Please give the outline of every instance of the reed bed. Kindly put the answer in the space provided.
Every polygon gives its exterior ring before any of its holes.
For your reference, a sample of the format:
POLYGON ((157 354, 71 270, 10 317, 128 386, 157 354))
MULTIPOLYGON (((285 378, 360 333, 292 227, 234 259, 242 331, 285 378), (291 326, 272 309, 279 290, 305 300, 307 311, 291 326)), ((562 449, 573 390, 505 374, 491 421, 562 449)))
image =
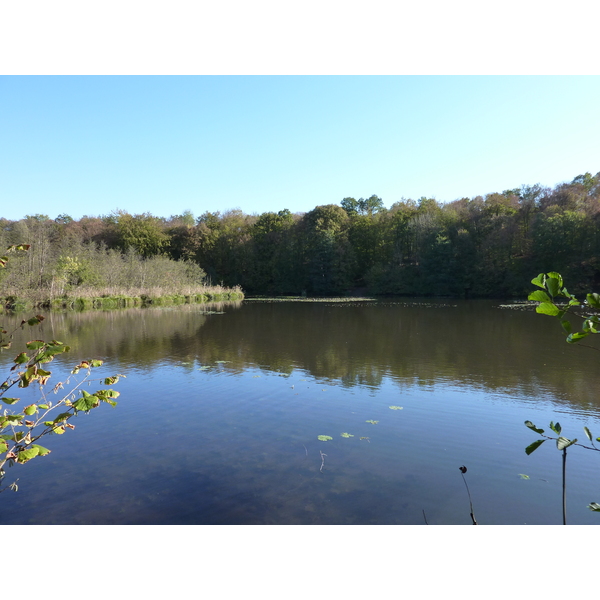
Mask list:
POLYGON ((7 310, 18 311, 30 310, 35 308, 66 309, 84 310, 89 309, 104 309, 140 307, 152 305, 161 306, 228 301, 238 301, 244 299, 244 294, 240 287, 228 288, 218 285, 186 285, 175 289, 160 286, 123 288, 114 286, 100 287, 77 287, 60 294, 52 294, 50 289, 21 290, 17 293, 10 293, 12 290, 5 290, 5 296, 0 298, 0 307, 7 310))

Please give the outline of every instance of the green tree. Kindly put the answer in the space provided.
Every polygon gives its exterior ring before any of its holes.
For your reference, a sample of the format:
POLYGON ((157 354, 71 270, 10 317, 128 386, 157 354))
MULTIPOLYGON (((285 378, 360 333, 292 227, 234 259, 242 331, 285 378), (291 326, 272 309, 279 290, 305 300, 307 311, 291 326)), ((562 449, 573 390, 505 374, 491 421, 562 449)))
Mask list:
POLYGON ((165 232, 161 220, 148 213, 137 215, 131 215, 124 211, 117 211, 116 218, 117 244, 124 253, 128 248, 132 248, 143 257, 146 258, 160 254, 168 247, 169 238, 165 232))
POLYGON ((352 286, 353 264, 354 260, 348 237, 349 217, 345 210, 335 204, 318 206, 303 217, 303 240, 306 289, 310 293, 319 295, 344 293, 352 286))

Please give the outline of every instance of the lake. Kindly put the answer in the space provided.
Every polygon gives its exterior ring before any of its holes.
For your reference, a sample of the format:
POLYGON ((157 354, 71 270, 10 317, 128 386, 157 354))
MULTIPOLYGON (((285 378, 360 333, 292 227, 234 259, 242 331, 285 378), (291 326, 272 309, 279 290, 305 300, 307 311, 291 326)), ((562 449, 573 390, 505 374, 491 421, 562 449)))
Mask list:
MULTIPOLYGON (((523 424, 528 419, 551 434, 548 423, 559 420, 565 436, 589 445, 583 426, 600 436, 599 354, 592 350, 568 345, 557 320, 526 310, 503 308, 498 300, 397 299, 393 300, 334 302, 249 301, 212 306, 200 305, 101 312, 48 313, 40 327, 17 333, 13 348, 0 357, 3 374, 23 343, 31 339, 58 339, 73 347, 70 353, 53 361, 51 384, 61 380, 80 359, 103 358, 105 363, 96 376, 127 375, 113 387, 121 393, 117 407, 104 406, 72 420, 77 429, 41 441, 53 453, 7 470, 5 485, 18 477, 19 491, 0 493, 1 524, 426 524, 471 524, 468 493, 459 466, 467 466, 466 478, 478 524, 560 524, 562 520, 562 455, 550 440, 528 457, 523 449, 540 437, 523 424)), ((573 446, 567 451, 568 524, 598 524, 600 515, 586 508, 591 501, 600 502, 600 454, 573 446)), ((38 399, 33 390, 19 390, 23 406, 38 399)), ((24 317, 1 315, 0 320, 8 330, 24 317)))

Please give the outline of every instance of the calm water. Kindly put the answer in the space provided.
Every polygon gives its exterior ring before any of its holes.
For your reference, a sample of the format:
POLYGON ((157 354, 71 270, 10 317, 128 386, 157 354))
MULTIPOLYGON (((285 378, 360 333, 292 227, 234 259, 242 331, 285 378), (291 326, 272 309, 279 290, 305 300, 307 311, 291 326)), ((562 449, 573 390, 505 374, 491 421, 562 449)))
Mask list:
MULTIPOLYGON (((52 362, 53 382, 80 358, 104 358, 101 376, 122 373, 128 377, 113 387, 122 393, 116 409, 107 405, 75 419, 76 429, 44 440, 53 453, 7 471, 6 483, 19 478, 20 491, 0 493, 0 523, 19 524, 424 524, 423 510, 430 524, 470 524, 469 501, 459 468, 463 464, 479 524, 559 524, 561 520, 561 454, 550 440, 528 458, 523 449, 538 437, 522 424, 527 418, 546 430, 550 420, 560 421, 565 436, 584 441, 583 425, 600 435, 598 353, 567 345, 556 321, 529 311, 507 310, 492 301, 401 301, 337 303, 247 302, 207 310, 206 306, 48 315, 39 331, 26 331, 21 338, 59 339, 73 346, 69 357, 52 362), (319 434, 334 438, 319 442, 319 434)), ((600 514, 587 510, 587 503, 600 500, 600 455, 580 448, 568 449, 568 523, 600 524, 600 514)), ((21 319, 1 316, 5 329, 21 319)), ((0 358, 6 369, 8 354, 0 358)))

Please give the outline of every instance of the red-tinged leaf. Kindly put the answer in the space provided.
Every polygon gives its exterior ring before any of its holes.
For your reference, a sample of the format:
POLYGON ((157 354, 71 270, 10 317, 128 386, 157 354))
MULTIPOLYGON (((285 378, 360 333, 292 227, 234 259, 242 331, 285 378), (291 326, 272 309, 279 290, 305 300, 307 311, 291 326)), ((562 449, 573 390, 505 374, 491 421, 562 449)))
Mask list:
POLYGON ((20 451, 17 456, 17 462, 22 463, 27 462, 39 454, 39 449, 35 447, 31 447, 31 448, 20 451))
POLYGON ((17 364, 21 364, 25 363, 29 361, 29 357, 28 356, 25 352, 21 352, 20 354, 16 356, 13 362, 17 364))
POLYGON ((26 347, 31 350, 33 349, 37 349, 41 348, 47 344, 42 340, 32 340, 28 342, 27 341, 26 347))

